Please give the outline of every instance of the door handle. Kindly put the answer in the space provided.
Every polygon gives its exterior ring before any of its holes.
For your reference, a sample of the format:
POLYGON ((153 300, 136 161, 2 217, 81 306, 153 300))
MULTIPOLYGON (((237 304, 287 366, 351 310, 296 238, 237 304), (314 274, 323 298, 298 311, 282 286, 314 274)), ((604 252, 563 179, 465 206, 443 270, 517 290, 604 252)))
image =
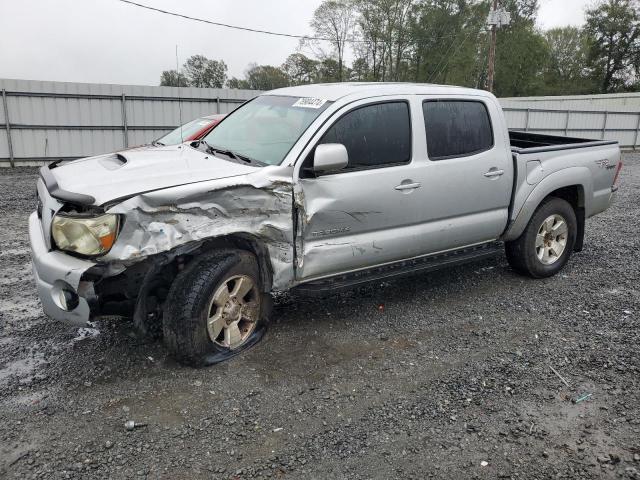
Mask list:
POLYGON ((492 169, 485 173, 484 172, 484 176, 488 178, 497 177, 502 175, 505 173, 504 170, 498 169, 492 169))
POLYGON ((411 183, 396 185, 395 190, 401 191, 406 190, 410 190, 414 189, 419 188, 421 187, 421 183, 417 182, 413 183, 411 183))

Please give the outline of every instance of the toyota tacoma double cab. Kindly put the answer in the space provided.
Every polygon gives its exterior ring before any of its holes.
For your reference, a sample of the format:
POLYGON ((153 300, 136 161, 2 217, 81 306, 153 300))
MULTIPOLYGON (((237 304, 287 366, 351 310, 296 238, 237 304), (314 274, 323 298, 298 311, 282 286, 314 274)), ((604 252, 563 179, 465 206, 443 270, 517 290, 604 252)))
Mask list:
POLYGON ((556 274, 582 246, 586 219, 609 208, 615 194, 621 159, 618 143, 509 131, 497 99, 488 92, 457 87, 401 83, 344 83, 293 87, 271 91, 243 104, 202 139, 173 146, 137 149, 70 161, 55 162, 40 169, 37 210, 28 219, 36 288, 46 315, 79 326, 100 315, 128 316, 143 333, 162 335, 169 351, 182 362, 195 366, 217 363, 255 344, 264 333, 269 317, 271 293, 293 290, 316 295, 395 276, 485 258, 505 249, 508 261, 515 271, 538 279, 556 274))

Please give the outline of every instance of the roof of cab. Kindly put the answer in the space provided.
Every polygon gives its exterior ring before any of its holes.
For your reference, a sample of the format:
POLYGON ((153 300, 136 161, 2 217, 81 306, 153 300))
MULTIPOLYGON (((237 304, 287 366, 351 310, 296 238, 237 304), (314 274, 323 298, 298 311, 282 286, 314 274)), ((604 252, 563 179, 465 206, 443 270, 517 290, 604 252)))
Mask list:
POLYGON ((330 101, 336 101, 347 96, 362 98, 374 96, 401 94, 408 95, 421 95, 446 94, 452 95, 459 94, 489 97, 493 95, 486 91, 462 87, 431 84, 408 83, 400 82, 396 83, 376 82, 345 82, 341 83, 311 84, 277 89, 264 93, 268 95, 273 95, 318 98, 330 101))

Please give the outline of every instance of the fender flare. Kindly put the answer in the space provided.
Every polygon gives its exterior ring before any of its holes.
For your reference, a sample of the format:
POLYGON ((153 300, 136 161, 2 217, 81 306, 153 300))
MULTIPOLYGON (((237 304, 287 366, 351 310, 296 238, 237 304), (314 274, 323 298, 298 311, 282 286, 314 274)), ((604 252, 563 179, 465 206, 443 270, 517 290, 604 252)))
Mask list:
MULTIPOLYGON (((514 240, 522 234, 534 213, 538 207, 550 194, 559 189, 567 187, 577 186, 581 188, 583 193, 582 198, 585 205, 579 205, 588 216, 591 206, 591 199, 593 195, 593 183, 590 170, 586 167, 570 167, 555 172, 549 175, 536 185, 523 202, 519 205, 515 204, 511 217, 513 219, 510 223, 502 237, 503 241, 509 241, 514 240)), ((516 203, 518 200, 518 193, 514 197, 516 203)))

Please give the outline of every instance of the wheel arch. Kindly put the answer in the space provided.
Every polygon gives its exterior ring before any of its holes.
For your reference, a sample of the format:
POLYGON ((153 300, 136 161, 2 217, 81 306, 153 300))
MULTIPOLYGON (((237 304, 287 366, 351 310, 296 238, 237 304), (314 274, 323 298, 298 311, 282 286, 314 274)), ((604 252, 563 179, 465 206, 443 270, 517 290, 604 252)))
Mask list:
POLYGON ((260 282, 264 293, 270 292, 273 286, 273 269, 269 252, 267 245, 258 238, 250 234, 244 233, 237 233, 214 238, 199 242, 193 242, 181 246, 173 250, 152 256, 136 265, 136 269, 128 269, 109 280, 116 286, 122 285, 123 280, 129 284, 128 277, 131 272, 135 271, 138 278, 135 283, 128 287, 127 297, 134 301, 132 314, 134 322, 141 331, 148 333, 154 330, 153 326, 161 317, 162 305, 177 274, 202 254, 216 250, 242 250, 250 252, 255 255, 258 264, 260 275, 260 282))
POLYGON ((574 208, 578 222, 578 233, 574 250, 578 251, 582 249, 584 230, 584 220, 590 207, 590 199, 593 194, 592 178, 588 169, 576 167, 561 170, 548 176, 535 186, 526 199, 503 235, 503 241, 512 241, 519 237, 523 232, 538 207, 551 196, 564 199, 574 208))
POLYGON ((244 250, 254 254, 258 263, 262 288, 264 292, 269 292, 273 285, 273 267, 271 261, 270 254, 266 244, 257 237, 248 233, 241 232, 213 238, 202 242, 193 249, 182 255, 176 255, 171 262, 182 262, 183 267, 195 260, 196 261, 199 255, 215 250, 230 249, 244 250))

